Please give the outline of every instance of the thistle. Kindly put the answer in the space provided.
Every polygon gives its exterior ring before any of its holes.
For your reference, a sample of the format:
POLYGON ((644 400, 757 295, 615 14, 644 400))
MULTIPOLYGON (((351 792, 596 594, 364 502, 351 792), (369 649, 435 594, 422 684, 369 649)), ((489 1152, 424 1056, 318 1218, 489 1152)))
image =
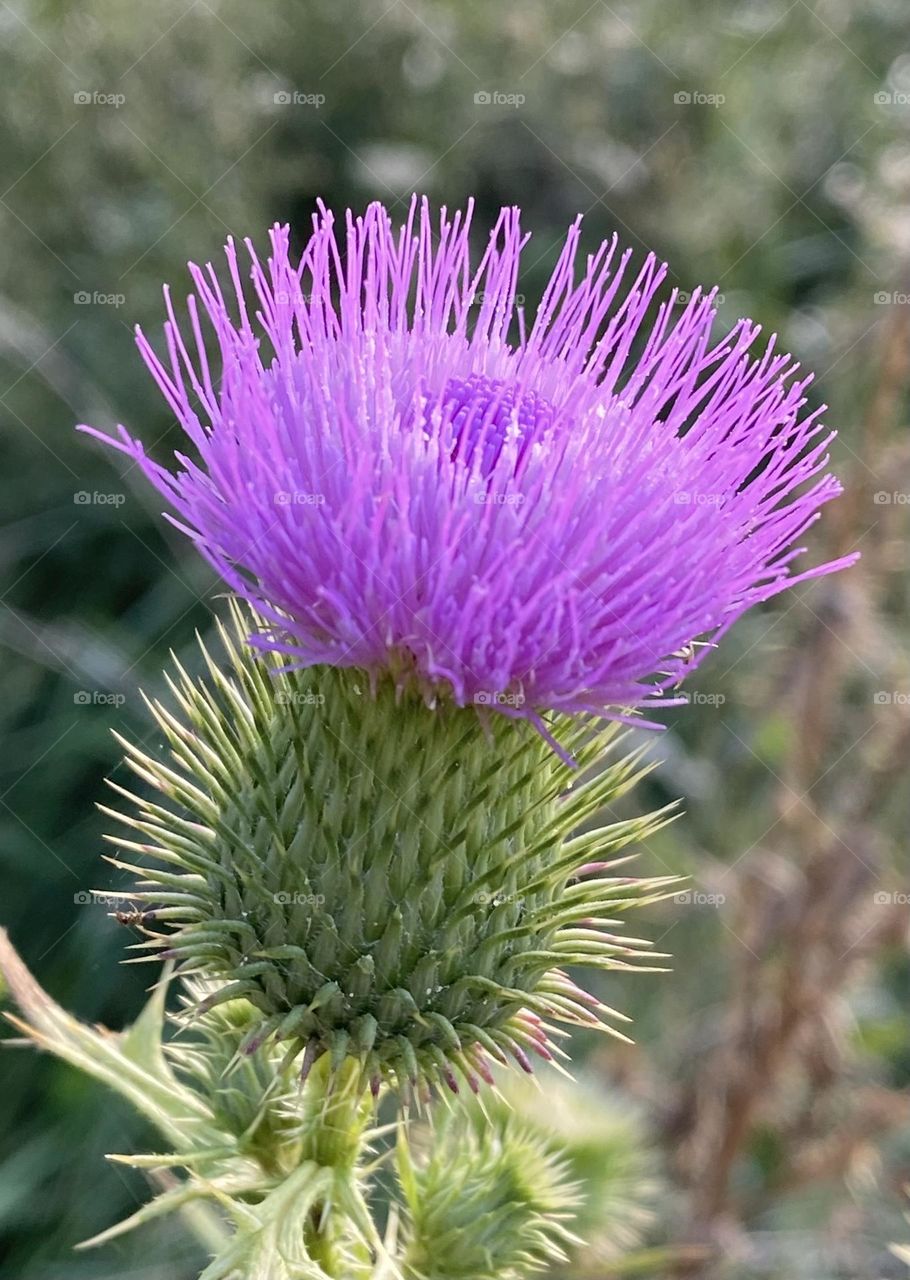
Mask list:
POLYGON ((551 1152, 546 1142, 514 1115, 485 1116, 478 1112, 449 1112, 440 1119, 427 1150, 413 1158, 408 1143, 399 1143, 398 1176, 410 1220, 402 1242, 403 1272, 414 1280, 498 1280, 505 1275, 525 1274, 567 1261, 567 1248, 580 1242, 568 1226, 580 1201, 580 1188, 571 1182, 567 1164, 551 1152))
POLYGON ((604 866, 577 881, 579 868, 656 828, 665 816, 573 836, 635 777, 630 759, 572 787, 564 765, 592 766, 617 736, 590 723, 592 714, 616 722, 665 695, 748 606, 846 559, 792 575, 793 543, 839 486, 823 472, 829 436, 803 407, 808 380, 772 348, 750 360, 758 329, 746 321, 712 346, 713 301, 697 293, 673 321, 673 296, 645 323, 664 269, 649 258, 622 296, 630 256, 604 244, 575 281, 580 227, 571 230, 533 326, 515 308, 522 238, 517 210, 504 210, 475 269, 469 253, 470 211, 438 218, 415 200, 399 232, 379 204, 347 222, 345 243, 336 240, 332 215, 322 208, 298 265, 291 262, 287 229, 275 229, 266 267, 248 244, 255 316, 233 244, 226 248, 236 319, 211 268, 190 270, 222 357, 217 391, 196 296, 188 298, 192 355, 167 297, 166 367, 140 333, 139 349, 199 455, 171 475, 121 428, 118 444, 170 500, 180 525, 254 611, 242 633, 263 656, 261 667, 229 640, 230 680, 210 661, 211 690, 180 682, 180 716, 153 708, 174 757, 170 764, 129 751, 134 768, 172 802, 132 820, 170 871, 151 873, 144 895, 157 920, 177 925, 167 953, 224 986, 212 1000, 244 996, 263 1013, 251 1043, 273 1036, 308 1066, 327 1051, 336 1067, 352 1055, 373 1084, 442 1078, 453 1090, 489 1075, 488 1059, 552 1057, 549 1021, 593 1022, 601 1011, 564 973, 565 965, 627 966, 644 944, 616 937, 613 913, 661 886, 624 886, 604 866))
POLYGON ((806 405, 807 379, 746 320, 715 342, 713 294, 655 302, 665 269, 649 257, 636 272, 613 240, 578 266, 580 225, 574 224, 533 321, 516 304, 522 237, 517 210, 503 210, 478 263, 469 252, 470 210, 437 218, 415 200, 401 229, 375 204, 339 237, 322 205, 298 262, 292 260, 287 229, 275 228, 264 266, 248 242, 250 284, 229 242, 230 304, 212 267, 193 268, 186 341, 168 295, 164 359, 140 333, 139 348, 193 447, 171 473, 121 427, 114 443, 168 499, 175 519, 240 599, 201 680, 175 666, 170 701, 149 704, 163 739, 150 751, 124 743, 141 787, 114 816, 127 827, 116 863, 138 876, 143 958, 173 960, 182 987, 177 1036, 163 1049, 160 991, 137 1028, 118 1040, 77 1026, 6 956, 30 1037, 120 1090, 155 1121, 172 1150, 131 1162, 183 1170, 182 1181, 134 1219, 204 1201, 218 1206, 232 1233, 217 1229, 204 1279, 517 1280, 560 1259, 574 1240, 566 1220, 576 1197, 566 1167, 534 1128, 504 1120, 495 1108, 428 1107, 434 1138, 411 1153, 412 1102, 492 1085, 494 1066, 556 1060, 565 1025, 618 1030, 625 1018, 585 992, 568 970, 647 968, 648 943, 620 932, 624 912, 664 894, 671 881, 624 876, 620 863, 672 814, 617 820, 610 807, 642 776, 641 756, 623 747, 622 721, 645 724, 640 709, 676 703, 678 685, 744 610, 800 581, 847 566, 852 556, 794 573, 800 538, 840 486, 825 470, 830 436, 806 405), (399 1175, 383 1235, 376 1229, 374 1107, 385 1093, 395 1101, 399 1175))
POLYGON ((348 672, 325 668, 281 672, 274 656, 258 659, 243 642, 255 622, 234 606, 232 631, 220 628, 227 668, 205 653, 210 678, 194 682, 181 669, 170 682, 178 713, 149 704, 170 750, 166 757, 126 745, 130 767, 158 796, 154 802, 129 795, 136 812, 117 815, 141 840, 112 837, 123 849, 152 859, 141 866, 116 860, 143 880, 131 899, 142 902, 148 940, 137 945, 178 960, 181 970, 221 984, 201 1002, 201 1011, 242 998, 260 1012, 240 1050, 249 1054, 271 1037, 301 1061, 304 1075, 327 1052, 335 1071, 352 1058, 376 1092, 384 1079, 400 1090, 439 1080, 454 1092, 491 1080, 491 1062, 515 1062, 530 1072, 532 1056, 549 1060, 558 1052, 551 1037, 553 1022, 609 1028, 623 1017, 580 989, 565 971, 569 965, 628 971, 647 955, 647 942, 618 933, 625 910, 662 895, 672 878, 638 880, 618 874, 618 851, 658 830, 670 812, 604 825, 594 821, 641 773, 636 752, 605 765, 605 752, 619 745, 618 725, 598 728, 582 720, 563 731, 580 765, 574 775, 529 724, 497 720, 484 729, 473 712, 450 704, 429 715, 420 698, 397 692, 391 680, 378 681, 372 692, 348 672))
POLYGON ((666 1197, 645 1115, 629 1099, 606 1090, 601 1082, 591 1077, 568 1080, 549 1073, 541 1089, 539 1081, 513 1075, 503 1081, 503 1094, 496 1104, 507 1115, 518 1115, 525 1130, 566 1162, 570 1179, 580 1186, 581 1194, 572 1225, 573 1232, 584 1240, 584 1258, 588 1269, 593 1261, 606 1265, 625 1259, 631 1266, 645 1234, 656 1218, 657 1205, 666 1197))
POLYGON ((274 228, 265 265, 248 241, 250 289, 233 242, 225 250, 233 298, 227 301, 213 266, 189 268, 197 292, 188 299, 189 341, 184 339, 168 292, 164 360, 139 332, 139 349, 193 448, 172 474, 121 427, 115 440, 89 427, 136 463, 172 506, 176 523, 260 618, 252 643, 283 655, 290 665, 356 668, 418 693, 431 708, 442 702, 528 720, 553 737, 547 712, 625 717, 631 707, 660 704, 746 609, 799 582, 851 564, 855 555, 793 573, 799 539, 840 486, 825 470, 831 435, 805 407, 809 377, 771 342, 754 354, 761 328, 745 319, 714 342, 714 293, 654 302, 667 269, 650 256, 635 272, 613 238, 579 266, 580 221, 573 226, 532 323, 517 302, 523 236, 518 209, 504 209, 477 264, 470 253, 471 210, 437 217, 415 199, 401 229, 378 203, 336 235, 333 215, 321 206, 299 262, 291 260, 288 228, 274 228), (207 318, 220 353, 220 380, 207 355, 207 318))

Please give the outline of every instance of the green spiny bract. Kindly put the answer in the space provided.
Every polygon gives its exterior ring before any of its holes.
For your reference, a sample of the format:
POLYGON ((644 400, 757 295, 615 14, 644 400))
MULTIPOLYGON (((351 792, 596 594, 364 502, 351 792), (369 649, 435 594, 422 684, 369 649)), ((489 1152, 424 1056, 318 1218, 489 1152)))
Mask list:
MULTIPOLYGON (((262 1044, 247 1060, 237 1052, 247 1035, 251 1007, 236 999, 200 1015, 175 1038, 163 1042, 168 978, 157 985, 139 1019, 122 1034, 87 1026, 68 1015, 34 981, 0 929, 0 964, 26 1020, 11 1019, 26 1036, 127 1098, 159 1131, 165 1151, 109 1157, 146 1172, 167 1189, 128 1218, 83 1245, 99 1246, 168 1213, 186 1213, 214 1257, 199 1280, 326 1280, 337 1276, 349 1280, 454 1280, 517 1280, 573 1243, 568 1224, 576 1195, 563 1166, 540 1135, 500 1110, 485 1119, 479 1107, 429 1110, 434 1126, 399 1120, 397 1183, 388 1187, 393 1203, 384 1240, 375 1229, 370 1202, 376 1172, 390 1151, 380 1152, 384 1131, 371 1128, 375 1105, 361 1087, 360 1065, 351 1057, 335 1072, 327 1055, 314 1065, 303 1088, 278 1044, 262 1044), (408 1150, 412 1137, 418 1153, 415 1161, 408 1150)), ((207 989, 190 979, 180 999, 197 1005, 207 989)))
POLYGON ((565 721, 556 726, 580 767, 570 770, 529 723, 441 704, 430 710, 418 694, 401 693, 387 676, 371 684, 363 672, 325 667, 283 673, 275 656, 253 655, 243 641, 256 624, 233 607, 233 633, 219 628, 230 670, 222 671, 203 648, 209 677, 195 682, 179 667, 171 686, 177 708, 149 704, 169 750, 154 755, 125 743, 131 768, 160 794, 153 802, 122 790, 138 812, 115 816, 140 834, 141 841, 113 838, 121 848, 149 857, 149 866, 121 863, 139 876, 149 940, 138 945, 175 957, 182 971, 219 984, 199 1009, 243 997, 260 1012, 243 1048, 251 1052, 266 1040, 284 1041, 289 1062, 302 1052, 304 1073, 326 1051, 335 1070, 351 1057, 374 1086, 443 1080, 456 1092, 460 1074, 474 1090, 494 1061, 513 1059, 530 1071, 529 1052, 551 1057, 550 1020, 592 1026, 617 1015, 580 990, 564 971, 571 964, 623 970, 634 966, 649 944, 615 934, 618 913, 661 895, 669 881, 619 877, 603 858, 650 834, 668 818, 667 812, 589 829, 605 806, 633 785, 642 771, 634 754, 604 767, 602 754, 622 736, 615 727, 565 721))
POLYGON ((548 1070, 539 1081, 513 1075, 503 1082, 503 1096, 485 1101, 488 1111, 505 1111, 520 1116, 523 1123, 565 1161, 574 1180, 584 1189, 573 1227, 585 1241, 584 1258, 588 1270, 594 1263, 615 1265, 620 1258, 629 1261, 654 1219, 656 1207, 664 1190, 659 1174, 657 1155, 643 1114, 625 1094, 606 1089, 602 1082, 592 1077, 569 1081, 548 1070))
MULTIPOLYGON (((291 1067, 282 1064, 271 1045, 264 1045, 252 1053, 238 1053, 262 1018, 257 1009, 245 1000, 237 999, 220 1004, 192 1021, 188 1028, 176 1017, 181 1033, 165 1044, 165 1055, 179 1078, 203 1100, 210 1115, 210 1127, 223 1136, 220 1146, 213 1144, 216 1167, 225 1152, 233 1163, 237 1158, 254 1163, 267 1177, 280 1177, 293 1171, 305 1157, 301 1128, 299 1084, 291 1067)), ((196 1009, 211 992, 211 985, 187 978, 180 999, 184 1009, 196 1009)), ((199 1171, 213 1178, 217 1170, 208 1165, 198 1166, 199 1171)))
MULTIPOLYGON (((145 1170, 182 1169, 183 1177, 133 1216, 85 1244, 99 1245, 156 1217, 192 1204, 217 1206, 235 1229, 220 1242, 202 1280, 231 1280, 239 1274, 269 1276, 271 1280, 316 1280, 340 1273, 351 1280, 373 1276, 373 1260, 383 1250, 367 1205, 370 1178, 362 1163, 371 1150, 374 1104, 361 1088, 359 1068, 349 1060, 339 1072, 327 1072, 328 1058, 316 1067, 302 1091, 296 1072, 273 1042, 262 1044, 251 1053, 239 1052, 260 1015, 247 1001, 235 998, 194 1017, 191 1027, 175 1016, 181 1034, 162 1044, 162 1073, 196 1102, 199 1114, 180 1126, 178 1148, 167 1154, 118 1156, 117 1161, 145 1170)), ((198 1008, 210 990, 209 984, 186 978, 180 999, 183 1007, 198 1008)))
POLYGON ((427 1152, 413 1161, 408 1142, 399 1143, 398 1178, 406 1209, 401 1267, 408 1280, 515 1280, 566 1260, 566 1247, 580 1243, 568 1227, 579 1197, 566 1163, 553 1155, 551 1146, 514 1116, 499 1113, 489 1118, 473 1110, 460 1109, 438 1117, 427 1152))
MULTIPOLYGON (((165 1190, 126 1219, 81 1246, 98 1246, 165 1214, 185 1211, 215 1257, 204 1280, 260 1274, 274 1280, 326 1279, 317 1262, 329 1254, 335 1261, 330 1274, 353 1280, 374 1274, 370 1260, 383 1252, 366 1204, 370 1172, 362 1166, 374 1136, 372 1103, 359 1087, 359 1070, 354 1062, 332 1075, 320 1063, 303 1091, 291 1064, 282 1065, 279 1046, 265 1044, 248 1057, 237 1052, 257 1011, 242 1001, 232 1001, 201 1015, 176 1038, 164 1043, 165 1004, 170 974, 156 986, 136 1023, 118 1034, 80 1023, 52 1000, 33 979, 0 928, 0 967, 24 1018, 6 1015, 27 1038, 124 1096, 158 1131, 162 1149, 154 1153, 111 1156, 114 1161, 147 1171, 165 1190)), ((192 979, 181 999, 196 1006, 206 991, 192 979)))

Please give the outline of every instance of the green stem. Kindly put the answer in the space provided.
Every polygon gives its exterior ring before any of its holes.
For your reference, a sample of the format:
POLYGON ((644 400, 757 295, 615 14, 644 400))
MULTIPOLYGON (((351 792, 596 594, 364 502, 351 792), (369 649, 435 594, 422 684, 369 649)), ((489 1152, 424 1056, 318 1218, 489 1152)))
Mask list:
POLYGON ((637 1250, 615 1261, 597 1264, 596 1269, 589 1271, 582 1266, 571 1271, 571 1280, 604 1280, 608 1277, 615 1277, 620 1280, 637 1275, 674 1274, 679 1268, 709 1261, 711 1257, 711 1249, 697 1245, 679 1245, 637 1250))
POLYGON ((358 1064, 350 1059, 335 1071, 331 1069, 330 1055, 324 1054, 314 1066, 307 1080, 302 1097, 303 1123, 302 1161, 311 1161, 333 1172, 336 1190, 330 1200, 317 1203, 308 1215, 304 1230, 308 1252, 329 1276, 345 1280, 340 1247, 344 1224, 339 1202, 351 1202, 355 1189, 358 1162, 363 1149, 365 1134, 372 1118, 373 1106, 358 1064))

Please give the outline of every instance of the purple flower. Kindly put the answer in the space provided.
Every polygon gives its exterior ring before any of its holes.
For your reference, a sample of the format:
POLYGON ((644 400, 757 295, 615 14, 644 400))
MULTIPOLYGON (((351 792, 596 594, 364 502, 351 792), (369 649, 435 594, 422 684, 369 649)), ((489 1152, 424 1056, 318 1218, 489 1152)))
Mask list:
POLYGON ((503 209, 478 263, 468 248, 471 211, 435 215, 415 199, 401 228, 378 203, 336 235, 333 215, 321 206, 299 264, 290 257, 288 228, 275 227, 265 267, 248 241, 255 310, 232 241, 225 249, 233 294, 226 298, 213 268, 190 267, 195 287, 182 337, 167 290, 166 359, 139 333, 140 352, 194 447, 171 473, 122 428, 113 444, 137 462, 177 513, 175 520, 232 588, 251 602, 265 622, 253 643, 286 654, 290 665, 353 666, 417 686, 431 705, 440 697, 530 718, 543 730, 542 712, 592 712, 620 719, 642 703, 677 701, 666 696, 708 651, 694 640, 715 641, 747 608, 798 582, 844 567, 854 555, 794 574, 797 542, 840 486, 825 470, 830 439, 816 412, 805 412, 807 376, 771 343, 753 355, 760 328, 745 319, 715 342, 713 294, 654 301, 666 269, 651 256, 636 270, 613 239, 579 262, 580 220, 573 225, 535 317, 526 317, 516 296, 523 235, 517 209, 503 209), (220 372, 210 364, 198 302, 207 314, 220 349, 220 372))

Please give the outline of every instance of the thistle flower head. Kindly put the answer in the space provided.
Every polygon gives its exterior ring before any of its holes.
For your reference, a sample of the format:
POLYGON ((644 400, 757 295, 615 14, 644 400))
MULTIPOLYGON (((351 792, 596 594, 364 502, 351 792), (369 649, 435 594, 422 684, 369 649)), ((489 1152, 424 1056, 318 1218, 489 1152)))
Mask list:
POLYGON ((746 319, 715 341, 713 294, 655 301, 666 270, 651 256, 637 267, 613 240, 581 260, 579 223, 572 226, 535 316, 526 318, 516 295, 523 236, 517 209, 503 209, 478 262, 469 246, 470 211, 437 215, 415 201, 400 229, 377 203, 337 234, 332 214, 321 206, 299 261, 290 254, 288 228, 274 228, 267 263, 248 244, 249 268, 229 241, 227 297, 213 268, 190 267, 195 288, 183 337, 169 297, 163 358, 140 333, 139 349, 193 446, 171 473, 122 428, 117 442, 167 498, 180 525, 229 584, 252 603, 263 621, 254 641, 297 666, 357 667, 419 689, 426 701, 485 706, 539 724, 545 711, 612 715, 664 697, 707 652, 693 641, 714 639, 751 606, 795 583, 849 564, 850 557, 795 574, 798 541, 839 486, 824 470, 830 436, 805 406, 808 378, 746 319), (211 364, 203 310, 219 347, 219 361, 211 364))
POLYGON ((196 682, 180 671, 172 685, 178 708, 151 704, 170 753, 127 746, 129 764, 158 793, 154 801, 125 794, 134 808, 119 817, 140 837, 114 841, 145 864, 119 863, 139 875, 149 937, 139 948, 179 959, 181 970, 216 984, 194 1015, 242 1000, 253 1015, 241 1052, 255 1055, 265 1042, 278 1045, 306 1071, 325 1056, 335 1071, 353 1060, 364 1083, 478 1088, 493 1062, 516 1063, 530 1072, 532 1060, 554 1057, 554 1021, 597 1028, 622 1018, 577 987, 566 966, 629 970, 647 953, 647 944, 619 933, 621 913, 662 894, 668 881, 629 879, 603 860, 666 822, 666 813, 601 826, 590 821, 636 779, 636 756, 605 764, 601 756, 621 737, 617 725, 564 727, 582 771, 575 779, 531 725, 497 718, 487 735, 472 710, 448 705, 431 715, 415 693, 401 695, 388 676, 370 696, 361 676, 325 667, 282 673, 275 655, 263 660, 242 643, 255 621, 235 607, 233 634, 222 632, 229 670, 210 662, 210 679, 196 682))
POLYGON ((572 1181, 569 1163, 554 1155, 551 1144, 513 1115, 487 1116, 458 1109, 438 1119, 429 1152, 413 1161, 407 1145, 399 1143, 398 1175, 406 1206, 403 1258, 405 1274, 415 1280, 518 1280, 568 1261, 568 1249, 580 1242, 569 1228, 579 1203, 579 1186, 572 1181))
POLYGON ((574 1180, 585 1189, 573 1227, 584 1240, 586 1261, 614 1262, 639 1247, 656 1216, 655 1207, 665 1196, 665 1188, 659 1175, 657 1153, 644 1116, 627 1095, 606 1090, 595 1077, 565 1080, 549 1070, 545 1082, 513 1075, 503 1082, 503 1093, 495 1105, 519 1116, 528 1130, 546 1141, 566 1160, 574 1180))

